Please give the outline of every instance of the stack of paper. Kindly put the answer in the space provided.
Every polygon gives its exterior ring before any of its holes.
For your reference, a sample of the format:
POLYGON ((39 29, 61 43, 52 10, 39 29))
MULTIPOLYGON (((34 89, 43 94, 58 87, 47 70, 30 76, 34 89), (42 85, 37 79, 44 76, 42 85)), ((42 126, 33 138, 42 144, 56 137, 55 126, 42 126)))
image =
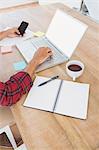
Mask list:
POLYGON ((12 47, 10 46, 2 46, 1 49, 1 53, 4 54, 12 52, 12 47))

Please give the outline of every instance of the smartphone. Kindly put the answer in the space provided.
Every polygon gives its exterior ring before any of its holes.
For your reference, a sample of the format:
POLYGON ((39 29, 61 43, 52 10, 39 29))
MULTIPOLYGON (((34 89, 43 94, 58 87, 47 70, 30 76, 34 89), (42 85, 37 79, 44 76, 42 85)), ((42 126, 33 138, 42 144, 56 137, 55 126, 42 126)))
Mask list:
POLYGON ((29 24, 30 23, 28 23, 24 21, 22 21, 19 27, 18 28, 18 29, 20 33, 20 35, 22 35, 23 36, 25 32, 25 31, 27 28, 29 24))

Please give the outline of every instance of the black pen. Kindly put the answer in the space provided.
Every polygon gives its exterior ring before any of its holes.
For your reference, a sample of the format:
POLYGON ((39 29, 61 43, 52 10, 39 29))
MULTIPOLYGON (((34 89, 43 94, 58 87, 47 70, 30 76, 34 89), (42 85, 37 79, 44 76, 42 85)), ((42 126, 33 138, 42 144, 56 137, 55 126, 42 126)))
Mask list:
POLYGON ((38 85, 39 86, 41 86, 47 84, 47 83, 56 79, 60 77, 59 76, 55 76, 50 79, 38 85))

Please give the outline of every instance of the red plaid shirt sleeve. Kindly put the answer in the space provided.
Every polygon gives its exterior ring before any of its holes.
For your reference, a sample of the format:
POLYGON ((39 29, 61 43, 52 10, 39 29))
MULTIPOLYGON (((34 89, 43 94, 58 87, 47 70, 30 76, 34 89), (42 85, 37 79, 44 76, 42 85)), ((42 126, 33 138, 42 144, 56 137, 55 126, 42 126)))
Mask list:
POLYGON ((5 83, 1 82, 0 83, 0 105, 3 106, 10 106, 14 104, 18 101, 19 101, 23 94, 27 93, 27 91, 28 93, 33 84, 32 80, 28 73, 21 71, 23 72, 18 72, 18 73, 10 77, 10 79, 6 82, 5 83))

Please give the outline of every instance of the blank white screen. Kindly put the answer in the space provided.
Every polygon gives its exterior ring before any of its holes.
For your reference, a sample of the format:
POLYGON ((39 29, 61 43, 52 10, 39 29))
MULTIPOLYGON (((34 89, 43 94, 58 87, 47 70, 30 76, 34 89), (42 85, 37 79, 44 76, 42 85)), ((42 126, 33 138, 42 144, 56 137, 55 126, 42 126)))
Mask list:
POLYGON ((48 30, 46 34, 46 37, 59 49, 69 58, 70 58, 73 52, 77 46, 81 39, 83 35, 87 28, 87 25, 86 25, 78 20, 74 18, 59 10, 57 10, 49 26, 48 30))

